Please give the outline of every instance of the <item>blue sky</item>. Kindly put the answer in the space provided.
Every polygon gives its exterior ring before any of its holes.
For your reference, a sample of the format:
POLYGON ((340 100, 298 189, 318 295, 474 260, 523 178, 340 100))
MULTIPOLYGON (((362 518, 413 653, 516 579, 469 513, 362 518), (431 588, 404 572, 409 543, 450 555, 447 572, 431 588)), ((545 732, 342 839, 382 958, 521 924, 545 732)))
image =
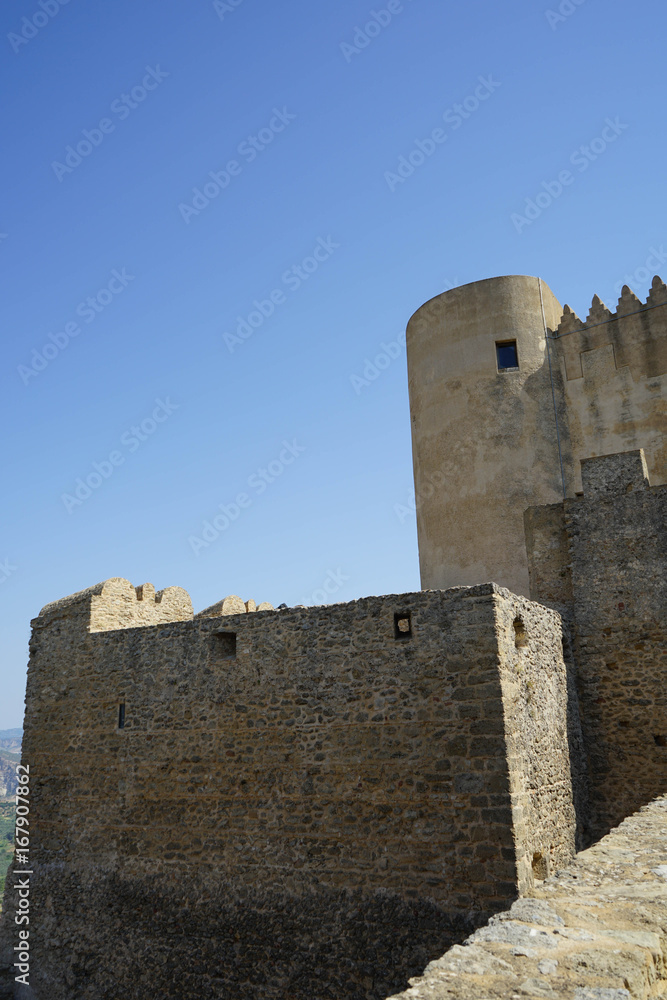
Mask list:
POLYGON ((315 603, 419 588, 415 515, 410 512, 411 452, 403 334, 408 318, 424 301, 449 287, 498 274, 540 274, 560 300, 584 315, 595 292, 613 308, 623 280, 645 297, 654 271, 667 272, 664 184, 664 4, 658 0, 572 2, 399 0, 325 2, 102 0, 4 0, 0 14, 3 156, 0 243, 3 300, 4 514, 0 551, 2 666, 1 728, 22 724, 29 621, 45 603, 112 576, 187 588, 197 611, 231 593, 272 603, 315 603))

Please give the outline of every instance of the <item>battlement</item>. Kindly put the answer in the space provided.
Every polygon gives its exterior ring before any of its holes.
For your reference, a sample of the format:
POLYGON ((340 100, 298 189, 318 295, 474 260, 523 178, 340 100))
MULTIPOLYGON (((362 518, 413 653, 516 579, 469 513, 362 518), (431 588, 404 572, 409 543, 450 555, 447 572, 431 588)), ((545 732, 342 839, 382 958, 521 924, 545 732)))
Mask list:
POLYGON ((66 622, 76 631, 86 630, 91 633, 156 625, 170 622, 190 620, 194 617, 192 605, 188 592, 178 587, 170 587, 157 592, 152 584, 148 583, 135 587, 127 580, 122 578, 113 578, 45 606, 32 624, 37 628, 43 628, 57 622, 66 622))
POLYGON ((274 607, 268 602, 263 602, 258 604, 252 599, 245 602, 239 597, 235 595, 231 595, 198 613, 194 618, 213 618, 231 615, 251 613, 267 611, 275 611, 274 607))
POLYGON ((558 349, 563 359, 567 381, 584 377, 583 359, 587 353, 602 348, 613 347, 611 357, 616 370, 627 366, 635 382, 642 378, 652 378, 667 373, 667 287, 660 277, 655 275, 647 301, 643 304, 627 285, 623 286, 616 313, 612 313, 596 294, 593 298, 585 323, 565 304, 560 325, 551 335, 558 343, 558 349))
POLYGON ((656 275, 646 302, 642 303, 626 284, 623 288, 616 312, 612 313, 596 294, 585 323, 566 305, 556 332, 549 334, 555 363, 555 395, 561 399, 560 427, 567 492, 570 496, 582 490, 580 463, 584 459, 643 449, 651 479, 655 485, 667 483, 667 446, 664 429, 667 419, 667 285, 656 275))
POLYGON ((66 622, 75 631, 87 630, 91 633, 148 627, 168 623, 192 620, 275 610, 269 602, 257 603, 253 600, 244 601, 239 597, 232 595, 201 611, 195 616, 189 594, 181 587, 170 587, 157 592, 153 584, 148 583, 135 587, 125 578, 113 578, 45 606, 32 624, 37 628, 44 628, 56 622, 66 622))

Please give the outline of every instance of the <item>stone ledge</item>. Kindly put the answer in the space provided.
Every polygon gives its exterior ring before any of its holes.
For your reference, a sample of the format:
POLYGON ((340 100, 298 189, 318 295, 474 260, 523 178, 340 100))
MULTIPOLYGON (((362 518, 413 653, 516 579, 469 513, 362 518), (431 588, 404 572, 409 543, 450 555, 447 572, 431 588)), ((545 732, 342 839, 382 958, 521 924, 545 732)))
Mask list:
POLYGON ((451 948, 442 958, 430 963, 422 977, 410 981, 412 987, 389 1000, 519 1000, 536 997, 564 1000, 647 1000, 667 995, 667 795, 646 806, 589 849, 580 853, 569 867, 539 884, 529 898, 522 898, 468 938, 464 945, 451 948))

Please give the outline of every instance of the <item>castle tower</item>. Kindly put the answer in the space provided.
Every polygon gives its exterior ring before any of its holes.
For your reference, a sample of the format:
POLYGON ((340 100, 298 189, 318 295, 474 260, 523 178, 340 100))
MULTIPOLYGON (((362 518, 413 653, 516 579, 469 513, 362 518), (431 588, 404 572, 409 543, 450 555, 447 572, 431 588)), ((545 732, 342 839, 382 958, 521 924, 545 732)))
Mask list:
MULTIPOLYGON (((407 325, 407 346, 415 486, 422 588, 435 589, 491 581, 527 596, 529 587, 522 515, 528 506, 558 502, 564 496, 550 368, 556 385, 555 399, 562 399, 558 361, 549 366, 545 331, 557 329, 563 310, 548 286, 533 276, 505 276, 474 282, 439 295, 421 307, 407 325)), ((573 464, 566 454, 564 461, 566 477, 573 464)))

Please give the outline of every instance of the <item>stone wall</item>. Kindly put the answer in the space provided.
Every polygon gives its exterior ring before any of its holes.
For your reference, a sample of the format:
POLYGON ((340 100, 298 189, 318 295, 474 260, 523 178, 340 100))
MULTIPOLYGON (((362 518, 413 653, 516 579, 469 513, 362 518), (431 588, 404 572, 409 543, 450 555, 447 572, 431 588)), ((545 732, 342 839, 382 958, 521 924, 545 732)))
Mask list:
POLYGON ((526 516, 529 564, 531 568, 532 596, 562 609, 570 593, 572 602, 566 616, 571 619, 590 786, 590 837, 599 837, 667 787, 667 486, 651 487, 642 450, 587 460, 582 463, 583 496, 552 507, 529 511, 526 516))
POLYGON ((650 476, 654 485, 667 484, 667 440, 664 433, 667 420, 667 286, 656 276, 645 304, 625 285, 614 314, 595 296, 586 321, 582 322, 567 306, 553 341, 555 360, 559 359, 567 421, 564 429, 573 461, 574 491, 582 490, 579 466, 580 460, 642 448, 645 452, 650 476))
POLYGON ((498 608, 506 750, 508 759, 519 889, 523 893, 531 889, 535 877, 541 878, 566 862, 575 851, 576 816, 573 802, 582 770, 582 742, 576 698, 569 689, 567 672, 563 659, 563 638, 560 620, 551 621, 545 617, 545 609, 515 599, 498 608))
MULTIPOLYGON (((182 621, 103 631, 112 620, 121 594, 124 621, 134 621, 129 585, 117 580, 49 606, 33 624, 23 756, 31 772, 33 987, 36 1000, 257 997, 312 1000, 383 997, 531 884, 536 853, 559 866, 573 855, 574 815, 568 788, 567 700, 559 615, 492 585, 369 599, 331 607, 190 618, 180 598, 173 605, 182 621)), ((12 926, 5 923, 2 935, 4 961, 11 952, 12 926)))
POLYGON ((529 898, 518 900, 509 911, 494 916, 488 926, 479 929, 463 946, 457 945, 427 967, 423 975, 412 980, 410 988, 390 1000, 515 1000, 532 997, 548 1000, 655 1000, 667 993, 667 801, 664 796, 647 805, 595 845, 578 855, 574 863, 536 885, 529 898))

